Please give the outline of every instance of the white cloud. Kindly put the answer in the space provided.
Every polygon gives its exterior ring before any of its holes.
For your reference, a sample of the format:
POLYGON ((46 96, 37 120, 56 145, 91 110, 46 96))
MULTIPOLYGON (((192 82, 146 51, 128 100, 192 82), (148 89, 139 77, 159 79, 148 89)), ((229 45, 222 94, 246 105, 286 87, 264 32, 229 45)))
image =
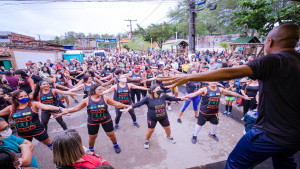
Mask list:
POLYGON ((72 31, 88 33, 95 33, 102 34, 106 33, 111 34, 115 34, 122 32, 129 31, 128 22, 125 22, 124 19, 137 19, 139 22, 133 22, 133 28, 135 28, 137 23, 144 22, 140 25, 144 27, 152 23, 162 22, 167 20, 166 15, 170 8, 174 8, 178 2, 165 1, 167 2, 155 1, 151 2, 47 2, 49 3, 43 2, 27 4, 21 4, 13 6, 5 4, 4 2, 0 2, 0 20, 1 30, 10 31, 36 37, 38 33, 43 40, 54 38, 52 37, 62 35, 68 31, 72 31))

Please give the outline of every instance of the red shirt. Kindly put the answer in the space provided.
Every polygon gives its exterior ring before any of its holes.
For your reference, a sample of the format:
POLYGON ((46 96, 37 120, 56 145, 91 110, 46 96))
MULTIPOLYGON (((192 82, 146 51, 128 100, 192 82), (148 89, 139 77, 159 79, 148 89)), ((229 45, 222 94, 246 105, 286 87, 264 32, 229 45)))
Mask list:
POLYGON ((100 156, 97 156, 97 157, 93 155, 86 154, 81 157, 85 160, 80 162, 79 162, 69 166, 78 167, 83 167, 91 169, 93 169, 98 166, 104 164, 110 164, 109 162, 105 161, 102 160, 104 159, 100 156))

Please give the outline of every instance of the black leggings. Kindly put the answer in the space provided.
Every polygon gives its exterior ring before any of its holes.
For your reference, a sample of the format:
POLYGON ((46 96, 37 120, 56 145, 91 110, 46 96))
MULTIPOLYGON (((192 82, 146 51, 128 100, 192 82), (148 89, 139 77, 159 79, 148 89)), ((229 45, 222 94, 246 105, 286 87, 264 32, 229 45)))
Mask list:
MULTIPOLYGON (((115 107, 116 114, 115 123, 118 124, 120 120, 120 118, 122 114, 122 111, 121 113, 120 108, 115 107)), ((131 109, 130 111, 129 109, 129 113, 131 116, 133 121, 136 122, 136 116, 134 110, 135 109, 131 109)))
POLYGON ((243 110, 244 116, 248 111, 249 109, 252 110, 256 108, 257 107, 256 100, 254 97, 253 99, 249 100, 244 100, 243 98, 243 110))
POLYGON ((141 90, 142 95, 144 98, 147 94, 147 91, 145 90, 141 90))
POLYGON ((137 97, 137 102, 139 102, 141 98, 141 90, 139 89, 131 89, 131 98, 134 104, 135 102, 135 94, 137 97))
MULTIPOLYGON (((51 114, 47 113, 43 111, 42 110, 41 117, 41 122, 42 124, 45 128, 47 131, 47 127, 51 114)), ((62 116, 58 118, 55 118, 57 122, 61 125, 61 127, 65 130, 67 129, 67 125, 66 124, 63 120, 62 116)))

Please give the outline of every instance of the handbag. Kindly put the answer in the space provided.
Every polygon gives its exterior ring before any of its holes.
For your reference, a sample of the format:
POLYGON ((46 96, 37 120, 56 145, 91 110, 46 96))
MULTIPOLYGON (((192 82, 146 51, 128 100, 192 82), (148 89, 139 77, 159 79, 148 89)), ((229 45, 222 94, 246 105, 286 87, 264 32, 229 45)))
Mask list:
POLYGON ((239 105, 243 105, 243 99, 239 97, 236 101, 236 104, 239 105))

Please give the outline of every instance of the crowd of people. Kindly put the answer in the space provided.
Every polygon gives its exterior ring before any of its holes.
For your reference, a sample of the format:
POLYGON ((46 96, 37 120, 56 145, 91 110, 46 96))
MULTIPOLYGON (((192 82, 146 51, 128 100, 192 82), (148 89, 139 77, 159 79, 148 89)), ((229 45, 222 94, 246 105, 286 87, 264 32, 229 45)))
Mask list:
MULTIPOLYGON (((128 112, 132 119, 132 123, 135 127, 140 128, 134 109, 144 105, 148 106, 147 117, 148 129, 145 137, 144 148, 150 149, 150 139, 158 121, 165 131, 166 139, 173 144, 177 143, 172 136, 167 111, 172 110, 172 104, 180 104, 179 100, 184 102, 178 116, 177 122, 183 125, 182 116, 189 104, 193 102, 194 117, 198 119, 191 141, 194 145, 197 141, 197 135, 208 120, 211 124, 211 132, 207 135, 215 141, 219 141, 216 132, 219 121, 219 108, 222 95, 225 95, 225 111, 220 113, 227 117, 231 116, 234 102, 243 106, 243 110, 245 125, 245 133, 250 131, 258 117, 258 111, 257 106, 264 106, 258 98, 265 97, 260 88, 264 87, 256 79, 267 76, 253 70, 253 74, 245 74, 227 77, 226 72, 218 76, 218 72, 234 70, 243 67, 254 67, 257 59, 253 60, 253 56, 244 57, 238 52, 231 57, 225 52, 219 52, 206 50, 190 56, 176 56, 168 51, 158 50, 150 52, 107 53, 106 57, 100 56, 88 56, 81 62, 77 59, 52 61, 48 60, 44 63, 28 61, 25 65, 25 69, 11 69, 2 73, 0 80, 0 164, 8 168, 40 168, 32 154, 34 146, 31 142, 34 138, 48 147, 53 153, 53 160, 58 168, 113 168, 108 162, 94 152, 94 146, 101 125, 111 142, 115 152, 120 154, 121 148, 117 142, 116 131, 120 128, 119 124, 122 114, 128 112), (87 126, 89 138, 88 148, 84 147, 79 133, 75 130, 70 130, 62 118, 85 108, 87 112, 87 126), (48 135, 48 123, 51 116, 55 118, 64 131, 51 140, 48 135), (185 93, 183 97, 179 97, 178 86, 185 84, 185 93), (116 118, 113 119, 108 109, 109 105, 115 107, 116 118), (78 103, 75 107, 70 107, 70 101, 78 103), (17 136, 12 134, 12 129, 17 131, 17 136), (81 97, 80 101, 76 100, 81 97)), ((227 168, 236 168, 228 164, 227 168)))

